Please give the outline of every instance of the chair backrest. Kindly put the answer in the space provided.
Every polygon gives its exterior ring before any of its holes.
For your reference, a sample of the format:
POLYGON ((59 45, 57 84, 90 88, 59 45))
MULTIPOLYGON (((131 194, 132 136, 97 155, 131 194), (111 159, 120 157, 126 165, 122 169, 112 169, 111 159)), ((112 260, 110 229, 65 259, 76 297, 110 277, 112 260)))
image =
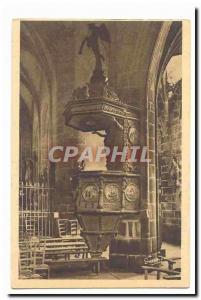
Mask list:
POLYGON ((45 251, 43 250, 37 250, 39 249, 32 251, 32 259, 33 267, 38 267, 36 266, 40 265, 44 264, 45 256, 45 251))
POLYGON ((62 237, 68 235, 77 235, 78 233, 78 221, 74 219, 75 220, 65 219, 58 219, 58 224, 59 236, 62 237))
POLYGON ((26 246, 22 243, 21 245, 19 257, 19 270, 21 275, 22 271, 26 271, 32 269, 33 269, 38 266, 44 264, 45 258, 45 250, 42 248, 37 247, 31 243, 30 243, 28 248, 26 244, 26 246))
POLYGON ((30 250, 28 249, 29 250, 20 249, 19 258, 19 271, 20 275, 23 273, 31 270, 31 265, 33 261, 32 258, 32 254, 30 250))

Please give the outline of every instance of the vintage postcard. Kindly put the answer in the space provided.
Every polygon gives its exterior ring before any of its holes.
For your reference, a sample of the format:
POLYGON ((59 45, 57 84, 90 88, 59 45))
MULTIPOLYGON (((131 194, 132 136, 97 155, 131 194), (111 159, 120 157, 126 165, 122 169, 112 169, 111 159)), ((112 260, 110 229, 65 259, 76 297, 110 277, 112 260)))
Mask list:
POLYGON ((27 20, 13 20, 13 90, 12 113, 12 226, 12 288, 179 288, 187 288, 189 284, 189 202, 189 145, 190 85, 190 21, 186 20, 27 20))

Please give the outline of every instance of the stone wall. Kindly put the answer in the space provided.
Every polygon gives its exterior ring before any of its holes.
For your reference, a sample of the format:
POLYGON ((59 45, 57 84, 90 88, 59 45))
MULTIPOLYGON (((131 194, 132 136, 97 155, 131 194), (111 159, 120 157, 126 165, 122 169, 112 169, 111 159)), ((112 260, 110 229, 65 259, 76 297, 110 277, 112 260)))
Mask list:
POLYGON ((166 78, 161 85, 158 98, 158 152, 158 171, 159 183, 158 181, 161 222, 162 240, 170 242, 177 244, 181 242, 181 141, 182 135, 181 128, 182 130, 181 117, 181 80, 172 85, 168 83, 166 78))

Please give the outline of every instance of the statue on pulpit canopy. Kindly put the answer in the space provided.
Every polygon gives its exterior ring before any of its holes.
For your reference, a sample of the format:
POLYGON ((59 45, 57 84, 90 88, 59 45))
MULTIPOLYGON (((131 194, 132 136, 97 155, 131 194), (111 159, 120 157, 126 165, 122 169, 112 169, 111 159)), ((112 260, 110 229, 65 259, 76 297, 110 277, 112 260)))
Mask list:
POLYGON ((114 92, 112 87, 110 85, 109 79, 105 76, 103 68, 103 63, 105 60, 104 56, 100 53, 99 41, 103 41, 109 44, 111 43, 110 34, 105 24, 98 25, 91 22, 88 26, 88 33, 81 43, 79 50, 79 54, 82 55, 85 45, 91 50, 95 57, 95 66, 89 83, 87 83, 83 86, 77 87, 73 92, 72 98, 77 101, 90 98, 105 98, 111 101, 120 101, 118 95, 114 92))
POLYGON ((95 68, 96 72, 101 71, 102 71, 102 61, 104 61, 104 57, 103 56, 100 52, 99 45, 99 39, 108 43, 110 43, 110 35, 105 24, 101 24, 100 27, 93 23, 89 23, 88 26, 89 32, 82 42, 79 50, 79 54, 82 54, 83 49, 85 45, 86 44, 88 48, 90 48, 93 52, 95 56, 96 61, 96 65, 95 68))

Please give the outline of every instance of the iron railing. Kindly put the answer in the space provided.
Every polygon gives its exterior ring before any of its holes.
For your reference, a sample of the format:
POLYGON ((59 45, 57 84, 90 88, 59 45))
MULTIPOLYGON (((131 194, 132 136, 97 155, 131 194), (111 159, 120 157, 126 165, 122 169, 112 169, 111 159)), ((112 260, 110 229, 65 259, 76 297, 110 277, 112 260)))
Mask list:
POLYGON ((54 188, 48 187, 43 185, 39 183, 36 183, 32 185, 27 185, 22 182, 21 181, 19 191, 19 236, 20 240, 27 239, 25 238, 34 236, 39 237, 45 237, 52 236, 53 216, 52 217, 53 205, 53 201, 52 201, 54 193, 54 188))

